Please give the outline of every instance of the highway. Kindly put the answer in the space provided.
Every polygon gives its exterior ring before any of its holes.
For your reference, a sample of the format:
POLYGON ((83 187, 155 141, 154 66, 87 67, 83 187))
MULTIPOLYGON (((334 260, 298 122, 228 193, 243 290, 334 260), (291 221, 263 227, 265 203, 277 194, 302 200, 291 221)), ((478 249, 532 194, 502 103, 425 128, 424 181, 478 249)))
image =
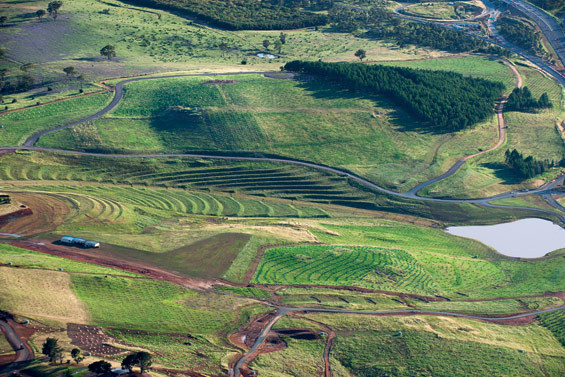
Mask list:
POLYGON ((565 64, 565 34, 562 28, 556 19, 541 9, 523 0, 503 0, 503 1, 526 15, 537 24, 555 51, 562 63, 565 64))

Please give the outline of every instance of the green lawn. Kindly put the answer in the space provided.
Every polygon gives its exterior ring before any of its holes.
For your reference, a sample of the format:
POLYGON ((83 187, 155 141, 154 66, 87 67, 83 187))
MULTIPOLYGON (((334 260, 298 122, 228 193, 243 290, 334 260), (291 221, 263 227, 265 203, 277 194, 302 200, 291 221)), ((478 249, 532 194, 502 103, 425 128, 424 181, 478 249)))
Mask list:
POLYGON ((532 376, 561 375, 564 370, 564 350, 549 331, 535 324, 524 326, 506 326, 459 319, 435 317, 411 317, 407 318, 389 317, 370 317, 331 315, 309 315, 310 317, 326 324, 337 333, 331 353, 334 359, 332 366, 342 367, 355 376, 376 376, 380 375, 411 376, 512 376, 525 375, 532 376))
POLYGON ((66 272, 73 273, 102 274, 109 275, 134 276, 140 277, 138 274, 128 272, 81 262, 24 249, 1 243, 0 246, 0 263, 5 264, 12 263, 12 265, 22 268, 45 270, 57 270, 61 269, 66 272))
MULTIPOLYGON (((490 121, 477 125, 474 129, 454 134, 433 134, 423 132, 420 124, 384 98, 368 97, 342 90, 322 81, 300 82, 265 78, 256 76, 226 76, 221 79, 235 79, 236 85, 201 85, 210 78, 181 78, 139 82, 127 84, 125 98, 111 114, 91 124, 48 135, 40 140, 41 146, 86 149, 174 152, 196 150, 229 151, 261 151, 314 161, 350 169, 389 187, 404 190, 439 173, 462 155, 475 152, 479 148, 490 145, 496 137, 496 129, 490 121)), ((508 69, 496 62, 471 58, 470 66, 486 66, 487 76, 494 76, 493 70, 508 69)), ((500 71, 501 75, 509 76, 509 72, 500 71)))
MULTIPOLYGON (((410 238, 405 235, 405 243, 392 239, 387 242, 385 236, 395 234, 383 228, 383 232, 379 232, 380 227, 375 227, 371 230, 381 234, 381 239, 367 244, 378 244, 381 248, 370 247, 334 246, 290 246, 271 249, 266 251, 253 279, 254 283, 277 284, 302 284, 342 286, 349 285, 398 292, 417 293, 431 295, 437 294, 448 296, 454 299, 463 300, 467 297, 479 298, 541 295, 546 292, 559 292, 565 288, 563 280, 559 278, 564 272, 565 265, 559 257, 541 259, 524 262, 511 260, 503 257, 495 257, 487 252, 482 254, 473 248, 474 242, 457 244, 458 238, 444 240, 443 245, 422 239, 422 243, 415 247, 410 242, 410 238), (406 251, 392 248, 404 245, 414 249, 406 251), (450 243, 457 246, 445 248, 450 243)), ((339 226, 330 229, 340 231, 339 226)), ((413 240, 418 240, 416 231, 413 240)))
POLYGON ((95 113, 109 103, 114 94, 105 92, 84 97, 74 98, 69 100, 0 115, 0 123, 4 126, 0 131, 0 145, 7 146, 21 145, 26 138, 39 131, 52 128, 78 120, 95 113))
POLYGON ((268 311, 266 307, 260 306, 244 299, 234 298, 211 293, 201 293, 176 285, 161 281, 133 279, 115 277, 72 275, 73 288, 77 295, 86 305, 92 324, 110 328, 144 330, 154 333, 196 333, 203 334, 219 332, 227 332, 240 326, 254 313, 268 311))
POLYGON ((538 186, 542 183, 538 179, 551 180, 558 174, 556 170, 523 182, 504 165, 504 151, 516 149, 527 156, 531 155, 537 159, 544 159, 560 161, 565 154, 565 145, 555 128, 556 120, 563 118, 562 95, 561 88, 554 82, 537 71, 517 64, 517 68, 523 77, 523 85, 529 87, 534 97, 538 98, 542 93, 547 92, 553 105, 552 109, 539 111, 538 113, 504 112, 504 118, 507 125, 507 140, 505 144, 495 151, 470 160, 454 175, 422 190, 421 194, 431 196, 474 197, 495 195, 503 192, 538 186))

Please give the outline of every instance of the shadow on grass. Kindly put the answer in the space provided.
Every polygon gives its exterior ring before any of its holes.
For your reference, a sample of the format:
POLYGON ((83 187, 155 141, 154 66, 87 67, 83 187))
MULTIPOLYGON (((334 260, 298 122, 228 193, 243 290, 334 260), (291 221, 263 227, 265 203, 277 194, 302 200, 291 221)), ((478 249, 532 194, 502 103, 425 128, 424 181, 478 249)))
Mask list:
POLYGON ((499 179, 503 181, 502 184, 510 185, 515 184, 521 183, 522 179, 512 171, 509 167, 502 163, 492 162, 484 163, 479 165, 492 171, 494 176, 499 179))
POLYGON ((400 105, 395 104, 393 100, 383 95, 379 96, 364 93, 362 89, 356 90, 349 89, 334 83, 328 82, 318 78, 301 82, 300 87, 309 92, 312 97, 319 99, 326 99, 331 100, 344 99, 369 100, 375 103, 375 106, 388 110, 388 117, 395 126, 397 131, 402 132, 406 131, 438 135, 451 132, 439 129, 428 122, 419 121, 407 109, 403 109, 400 105))

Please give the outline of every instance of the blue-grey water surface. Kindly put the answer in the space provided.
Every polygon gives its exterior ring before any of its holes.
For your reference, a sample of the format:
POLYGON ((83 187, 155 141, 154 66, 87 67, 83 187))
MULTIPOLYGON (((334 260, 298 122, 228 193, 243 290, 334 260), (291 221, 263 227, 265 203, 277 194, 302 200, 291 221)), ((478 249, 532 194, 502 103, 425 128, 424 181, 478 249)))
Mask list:
POLYGON ((528 258, 536 258, 541 257, 552 251, 565 248, 565 230, 558 225, 546 220, 535 218, 530 218, 507 223, 484 226, 463 226, 449 227, 445 230, 451 234, 477 240, 493 248, 498 252, 506 256, 528 258))

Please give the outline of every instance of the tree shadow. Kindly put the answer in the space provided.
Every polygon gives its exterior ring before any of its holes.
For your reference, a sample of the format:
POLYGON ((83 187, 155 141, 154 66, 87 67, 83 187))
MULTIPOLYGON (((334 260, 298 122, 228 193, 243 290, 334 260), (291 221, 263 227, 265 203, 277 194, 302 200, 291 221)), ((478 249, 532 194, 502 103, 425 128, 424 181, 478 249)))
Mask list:
POLYGON ((483 163, 479 165, 492 171, 494 176, 499 179, 503 181, 502 184, 507 185, 517 184, 522 182, 522 179, 516 174, 506 165, 502 163, 496 162, 490 162, 486 163, 483 163))
POLYGON ((449 133, 452 131, 439 129, 430 123, 418 120, 408 109, 405 109, 395 103, 393 99, 383 95, 374 95, 366 92, 362 89, 350 89, 335 83, 330 82, 308 75, 299 75, 296 80, 301 82, 298 86, 308 92, 313 98, 330 100, 345 99, 371 100, 376 106, 387 110, 387 115, 397 131, 402 132, 415 132, 423 134, 428 134, 439 135, 449 133))

